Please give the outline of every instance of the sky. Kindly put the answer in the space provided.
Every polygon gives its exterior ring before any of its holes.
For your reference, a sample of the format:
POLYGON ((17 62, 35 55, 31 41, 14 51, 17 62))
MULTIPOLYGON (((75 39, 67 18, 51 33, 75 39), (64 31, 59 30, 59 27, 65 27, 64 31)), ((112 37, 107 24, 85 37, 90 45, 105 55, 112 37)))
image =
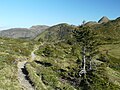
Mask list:
POLYGON ((28 28, 34 25, 47 25, 51 26, 54 25, 61 23, 66 23, 75 25, 79 25, 81 24, 83 20, 88 21, 98 21, 102 16, 106 16, 110 19, 116 19, 114 18, 120 17, 120 0, 0 0, 0 30, 2 30, 8 28, 15 28, 19 27, 24 28, 28 28))

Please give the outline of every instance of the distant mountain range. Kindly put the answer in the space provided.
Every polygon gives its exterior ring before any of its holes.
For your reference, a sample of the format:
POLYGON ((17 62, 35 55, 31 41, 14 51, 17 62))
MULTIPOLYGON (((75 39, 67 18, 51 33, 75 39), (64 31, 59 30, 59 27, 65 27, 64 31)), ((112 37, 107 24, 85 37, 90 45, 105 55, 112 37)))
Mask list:
POLYGON ((36 25, 38 26, 33 26, 30 28, 13 28, 6 30, 0 31, 0 36, 3 37, 14 38, 27 39, 31 39, 35 38, 35 37, 46 29, 50 27, 49 26, 43 25, 36 25))

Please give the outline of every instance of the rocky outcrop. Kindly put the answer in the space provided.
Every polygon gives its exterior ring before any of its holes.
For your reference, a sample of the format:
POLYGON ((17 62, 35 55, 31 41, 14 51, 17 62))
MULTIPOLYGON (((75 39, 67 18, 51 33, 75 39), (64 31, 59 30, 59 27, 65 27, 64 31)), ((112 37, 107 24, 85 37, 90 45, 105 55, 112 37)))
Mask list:
POLYGON ((101 24, 102 23, 108 23, 106 22, 111 21, 105 16, 104 16, 97 22, 101 24))

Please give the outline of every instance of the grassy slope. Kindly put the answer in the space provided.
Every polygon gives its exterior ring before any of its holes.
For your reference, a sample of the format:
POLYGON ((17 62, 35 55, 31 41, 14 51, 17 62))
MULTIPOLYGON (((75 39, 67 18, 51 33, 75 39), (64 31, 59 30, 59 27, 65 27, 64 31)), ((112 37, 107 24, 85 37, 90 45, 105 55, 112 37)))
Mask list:
POLYGON ((115 19, 117 20, 112 20, 107 23, 100 24, 92 26, 91 28, 94 30, 95 30, 96 34, 97 32, 100 37, 99 38, 103 41, 101 42, 106 42, 107 41, 109 43, 115 42, 114 43, 120 42, 120 18, 115 19))
POLYGON ((0 38, 0 89, 5 90, 21 90, 21 86, 19 84, 17 77, 17 62, 20 60, 25 60, 29 55, 31 51, 30 51, 32 47, 27 41, 20 40, 14 39, 0 38))
MULTIPOLYGON (((40 58, 28 64, 27 69, 34 68, 34 71, 36 72, 31 72, 30 75, 34 82, 33 82, 36 87, 38 87, 37 90, 41 90, 40 89, 39 87, 43 84, 37 84, 42 81, 42 82, 47 89, 50 90, 58 88, 61 90, 73 90, 75 89, 80 90, 84 87, 79 87, 80 82, 80 78, 78 75, 79 70, 80 70, 79 66, 80 66, 81 59, 79 47, 76 45, 70 45, 65 43, 61 43, 53 44, 47 43, 49 44, 45 44, 39 47, 39 49, 36 53, 40 58), (36 77, 37 79, 38 77, 42 79, 37 80, 33 79, 36 77), (44 51, 48 50, 47 51, 47 52, 44 51), (70 88, 72 89, 69 89, 70 88)), ((99 63, 95 65, 97 68, 95 72, 87 74, 88 80, 90 80, 92 88, 92 90, 118 90, 120 89, 119 84, 120 86, 120 77, 119 79, 120 72, 118 71, 120 70, 118 67, 119 70, 116 70, 114 67, 116 63, 118 64, 120 59, 117 60, 119 61, 112 60, 112 58, 110 57, 108 58, 111 58, 105 61, 99 60, 101 61, 95 61, 92 63, 99 63), (111 62, 108 62, 109 61, 111 62), (114 74, 115 73, 117 74, 114 74)), ((105 45, 101 45, 103 46, 100 46, 100 52, 104 55, 105 55, 105 51, 102 49, 105 49, 107 47, 112 51, 109 52, 110 56, 111 54, 115 57, 118 55, 116 54, 112 54, 114 50, 109 48, 112 48, 105 45)), ((118 45, 110 45, 113 47, 120 46, 118 45)), ((108 57, 107 55, 106 57, 108 57)), ((119 64, 118 66, 119 67, 119 64)))
POLYGON ((67 70, 67 66, 68 68, 71 64, 75 66, 74 63, 75 65, 74 61, 75 63, 74 59, 75 57, 70 58, 72 57, 71 56, 66 54, 70 52, 68 49, 70 48, 70 46, 63 43, 65 46, 62 45, 62 46, 57 45, 57 47, 52 46, 49 44, 42 45, 36 53, 38 55, 42 58, 38 59, 36 60, 38 61, 34 61, 28 64, 27 65, 27 69, 28 69, 30 73, 29 74, 30 78, 32 79, 35 86, 37 90, 44 90, 40 88, 44 87, 48 90, 58 89, 65 90, 72 90, 76 89, 74 87, 69 84, 71 83, 67 83, 67 81, 61 79, 60 75, 59 74, 60 70, 67 70), (46 53, 48 52, 46 52, 43 54, 47 56, 42 57, 43 52, 46 47, 48 48, 49 46, 49 50, 53 53, 49 54, 46 53), (32 68, 36 71, 32 72, 30 71, 31 69, 29 68, 32 68), (36 78, 40 78, 42 79, 37 79, 36 81, 36 78), (68 59, 72 59, 68 61, 67 61, 68 59), (43 64, 40 64, 41 63, 43 64))

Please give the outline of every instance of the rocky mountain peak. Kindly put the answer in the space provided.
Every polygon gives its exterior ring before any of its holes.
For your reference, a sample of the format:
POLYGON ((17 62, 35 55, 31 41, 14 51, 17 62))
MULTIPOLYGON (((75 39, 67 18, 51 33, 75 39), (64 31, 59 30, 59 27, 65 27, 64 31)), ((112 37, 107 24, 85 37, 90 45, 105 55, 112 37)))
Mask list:
POLYGON ((108 17, 104 16, 97 22, 100 23, 105 23, 109 21, 108 17))

